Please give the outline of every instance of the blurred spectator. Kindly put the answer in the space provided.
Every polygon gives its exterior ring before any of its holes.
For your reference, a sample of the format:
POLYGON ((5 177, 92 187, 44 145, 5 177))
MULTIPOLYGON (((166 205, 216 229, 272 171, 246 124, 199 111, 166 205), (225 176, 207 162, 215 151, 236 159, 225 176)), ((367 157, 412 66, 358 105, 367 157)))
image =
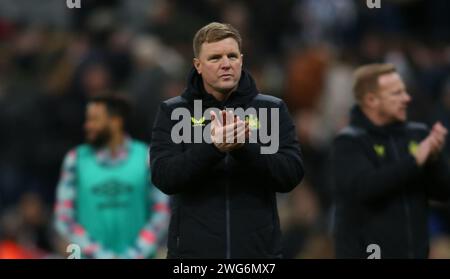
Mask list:
POLYGON ((323 88, 324 80, 326 71, 329 61, 329 52, 326 46, 322 45, 320 46, 313 47, 306 49, 300 49, 291 55, 288 64, 286 86, 286 93, 285 97, 288 103, 289 108, 293 110, 304 109, 313 109, 317 103, 323 88))
POLYGON ((430 254, 429 258, 432 259, 450 259, 450 238, 447 236, 441 236, 431 240, 430 247, 430 254))
POLYGON ((152 37, 136 37, 133 43, 132 52, 135 69, 131 75, 130 86, 130 96, 134 103, 134 117, 133 121, 134 135, 138 138, 148 142, 151 138, 151 132, 157 109, 161 101, 170 97, 170 86, 177 84, 173 77, 180 77, 180 70, 184 69, 185 65, 181 56, 174 50, 164 45, 158 40, 152 37))
POLYGON ((168 220, 168 198, 151 184, 148 156, 148 147, 141 142, 132 139, 126 134, 130 107, 124 99, 116 96, 104 96, 91 99, 87 106, 85 128, 87 143, 76 147, 67 154, 64 161, 57 191, 57 201, 55 206, 56 230, 69 242, 80 246, 83 258, 146 258, 155 256, 160 242, 165 236, 168 220))
POLYGON ((330 238, 326 236, 326 226, 322 220, 320 202, 316 194, 311 188, 308 181, 303 181, 301 187, 296 187, 283 204, 280 210, 281 221, 283 225, 283 254, 284 258, 314 257, 321 258, 333 258, 332 250, 324 248, 329 246, 330 238), (322 247, 318 250, 316 248, 320 246, 322 247))
POLYGON ((28 258, 44 258, 54 249, 52 241, 54 235, 49 226, 50 216, 46 210, 42 201, 37 194, 30 192, 21 197, 20 201, 17 207, 13 207, 3 213, 0 219, 0 225, 2 229, 0 235, 0 259, 17 258, 15 259, 28 258))

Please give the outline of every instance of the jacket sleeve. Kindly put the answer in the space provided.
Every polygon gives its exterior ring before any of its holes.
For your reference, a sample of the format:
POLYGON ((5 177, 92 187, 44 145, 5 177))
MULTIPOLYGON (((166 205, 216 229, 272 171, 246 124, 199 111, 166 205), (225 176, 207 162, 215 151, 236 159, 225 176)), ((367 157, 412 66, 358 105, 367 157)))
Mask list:
POLYGON ((296 135, 296 130, 284 101, 280 101, 279 126, 279 147, 277 152, 273 154, 261 154, 261 149, 262 145, 258 143, 245 143, 243 147, 230 152, 234 159, 245 163, 249 170, 249 175, 255 175, 259 177, 263 176, 266 180, 270 181, 274 191, 279 192, 289 192, 300 183, 304 175, 304 171, 300 148, 296 135))
POLYGON ((414 157, 410 155, 398 161, 378 167, 371 161, 367 152, 361 140, 356 137, 350 136, 340 136, 335 140, 331 155, 335 191, 334 194, 340 199, 362 202, 370 202, 385 197, 391 193, 401 189, 407 182, 416 177, 419 173, 419 168, 416 163, 414 157))
POLYGON ((150 151, 150 159, 153 184, 163 192, 168 195, 180 193, 190 188, 195 187, 194 181, 208 170, 212 164, 219 162, 225 155, 221 152, 212 144, 203 143, 193 144, 193 147, 187 150, 183 150, 182 145, 174 143, 171 138, 171 130, 173 126, 173 122, 170 118, 170 113, 166 104, 162 102, 156 117, 152 133, 152 139, 150 151))
POLYGON ((441 201, 448 201, 450 198, 450 170, 449 165, 442 154, 436 160, 429 163, 425 165, 425 169, 427 176, 427 181, 430 181, 426 186, 427 193, 430 199, 441 201))

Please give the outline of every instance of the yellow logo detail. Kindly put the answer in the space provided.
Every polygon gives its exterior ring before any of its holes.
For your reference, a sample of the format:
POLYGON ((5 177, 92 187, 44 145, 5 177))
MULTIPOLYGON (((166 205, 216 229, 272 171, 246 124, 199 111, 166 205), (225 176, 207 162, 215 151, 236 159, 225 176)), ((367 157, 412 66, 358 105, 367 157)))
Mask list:
POLYGON ((255 130, 260 128, 260 123, 256 115, 248 115, 245 117, 245 121, 249 123, 249 127, 251 130, 255 130))
POLYGON ((379 157, 384 157, 385 155, 385 147, 382 145, 375 144, 373 147, 376 153, 379 157))
POLYGON ((195 127, 196 126, 205 126, 205 117, 201 117, 200 119, 196 119, 193 117, 191 117, 191 121, 193 126, 195 127))
POLYGON ((416 153, 418 149, 419 145, 416 141, 410 141, 408 148, 410 154, 414 156, 416 153))

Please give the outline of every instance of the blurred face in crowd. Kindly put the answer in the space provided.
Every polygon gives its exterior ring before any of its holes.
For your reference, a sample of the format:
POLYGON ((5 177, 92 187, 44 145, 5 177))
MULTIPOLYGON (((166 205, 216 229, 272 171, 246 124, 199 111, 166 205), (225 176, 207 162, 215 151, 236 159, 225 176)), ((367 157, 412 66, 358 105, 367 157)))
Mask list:
POLYGON ((87 142, 95 147, 101 147, 108 143, 111 138, 112 133, 111 130, 111 118, 108 113, 106 105, 101 103, 96 103, 92 102, 88 104, 86 112, 86 118, 84 127, 85 131, 85 135, 87 142))
POLYGON ((226 38, 220 41, 208 43, 206 42, 202 44, 200 52, 197 58, 194 58, 194 65, 198 72, 202 77, 205 90, 209 93, 220 99, 226 98, 237 86, 241 76, 242 64, 242 55, 240 52, 237 41, 232 38, 226 38))
POLYGON ((411 99, 410 95, 407 93, 405 85, 400 76, 397 72, 385 74, 380 76, 378 80, 378 89, 376 93, 372 95, 373 101, 373 107, 384 124, 387 124, 395 122, 403 122, 407 120, 407 109, 411 99))
POLYGON ((95 96, 103 93, 109 89, 110 85, 110 76, 108 71, 105 66, 99 64, 97 65, 93 65, 88 68, 83 75, 82 80, 84 89, 86 90, 88 97, 95 96))

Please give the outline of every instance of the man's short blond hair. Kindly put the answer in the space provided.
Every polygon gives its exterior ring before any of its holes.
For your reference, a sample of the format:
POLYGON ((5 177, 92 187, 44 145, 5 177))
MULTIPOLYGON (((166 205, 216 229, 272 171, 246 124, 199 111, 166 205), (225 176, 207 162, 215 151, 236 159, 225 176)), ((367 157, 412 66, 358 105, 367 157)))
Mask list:
POLYGON ((238 45, 240 52, 241 50, 242 39, 239 33, 234 27, 229 24, 220 23, 216 22, 212 22, 198 30, 194 37, 193 42, 193 46, 194 56, 198 58, 203 43, 210 43, 220 41, 227 38, 231 38, 235 39, 238 45))
POLYGON ((389 63, 379 63, 375 64, 370 64, 362 66, 356 69, 354 73, 354 78, 353 91, 356 102, 360 104, 362 100, 365 95, 370 92, 376 92, 379 87, 379 77, 385 74, 393 73, 397 71, 394 65, 389 63))

